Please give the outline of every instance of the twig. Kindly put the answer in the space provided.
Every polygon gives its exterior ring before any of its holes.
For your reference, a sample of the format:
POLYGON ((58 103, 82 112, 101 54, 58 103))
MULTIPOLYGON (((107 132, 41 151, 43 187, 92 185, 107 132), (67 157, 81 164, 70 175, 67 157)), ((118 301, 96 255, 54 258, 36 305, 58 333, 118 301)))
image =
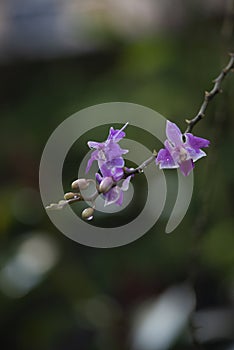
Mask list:
POLYGON ((143 172, 143 169, 147 167, 148 165, 154 161, 157 155, 157 154, 156 150, 154 150, 152 155, 146 160, 136 168, 130 169, 129 170, 125 168, 125 171, 126 175, 134 174, 143 172))
POLYGON ((230 59, 227 65, 221 72, 217 78, 213 81, 214 83, 213 89, 208 92, 209 91, 205 91, 205 94, 203 102, 197 114, 194 118, 190 120, 185 120, 188 125, 186 130, 185 133, 187 133, 191 132, 193 128, 200 120, 204 118, 206 109, 208 105, 209 102, 213 99, 215 95, 222 92, 221 88, 221 84, 223 80, 228 73, 233 70, 234 66, 234 53, 230 53, 230 59))
MULTIPOLYGON (((194 285, 197 277, 198 271, 199 250, 202 236, 206 230, 205 230, 207 219, 204 218, 205 206, 208 198, 203 197, 203 201, 201 206, 199 207, 201 212, 197 216, 197 218, 193 226, 193 232, 197 234, 194 235, 194 243, 193 245, 189 270, 189 279, 191 284, 194 285)), ((214 86, 209 92, 205 92, 204 100, 197 114, 194 118, 190 120, 186 120, 188 125, 185 133, 191 132, 193 128, 200 120, 204 118, 207 106, 214 96, 221 92, 221 84, 226 75, 234 68, 234 53, 230 53, 230 59, 226 67, 225 67, 214 81, 214 86)), ((204 350, 204 346, 199 341, 197 338, 196 329, 193 324, 193 320, 191 316, 189 324, 191 339, 194 349, 200 350, 204 350)), ((204 191, 203 194, 204 197, 204 191)))

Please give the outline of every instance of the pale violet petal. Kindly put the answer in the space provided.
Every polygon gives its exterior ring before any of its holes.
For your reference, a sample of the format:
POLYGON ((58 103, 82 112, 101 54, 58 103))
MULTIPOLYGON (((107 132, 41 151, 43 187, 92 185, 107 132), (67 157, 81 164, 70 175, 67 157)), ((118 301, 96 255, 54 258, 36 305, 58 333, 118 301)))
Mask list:
POLYGON ((209 146, 210 142, 209 140, 200 137, 194 136, 194 135, 190 133, 186 133, 185 135, 186 137, 186 141, 185 145, 187 145, 197 150, 201 148, 205 148, 209 146))
POLYGON ((194 151, 190 153, 189 149, 188 152, 190 155, 190 156, 194 162, 200 159, 201 158, 206 156, 206 154, 203 150, 199 150, 196 152, 194 152, 194 151))
POLYGON ((87 175, 87 173, 88 173, 91 167, 94 160, 91 158, 88 160, 87 166, 85 171, 87 175))
POLYGON ((190 159, 188 160, 186 160, 180 163, 180 169, 182 173, 184 176, 188 176, 193 169, 194 167, 193 161, 190 159))
POLYGON ((87 163, 86 172, 87 173, 90 169, 92 165, 92 163, 96 160, 98 160, 98 151, 93 151, 90 158, 87 163))
POLYGON ((180 130, 175 123, 169 122, 171 121, 167 121, 166 130, 167 139, 173 144, 176 146, 180 146, 183 143, 182 134, 180 130))
POLYGON ((127 122, 120 130, 118 129, 115 130, 113 127, 110 128, 108 138, 107 140, 111 140, 111 139, 115 142, 119 142, 124 136, 125 138, 125 132, 123 132, 123 131, 129 123, 127 122))
POLYGON ((121 157, 117 157, 119 158, 116 158, 110 161, 110 165, 114 167, 122 168, 124 165, 124 159, 121 157))
POLYGON ((112 171, 112 176, 114 181, 118 182, 123 177, 124 173, 123 169, 121 168, 113 168, 112 171))
POLYGON ((112 176, 112 168, 109 168, 106 163, 102 161, 101 163, 99 160, 98 165, 102 175, 105 177, 109 177, 112 176))
POLYGON ((121 190, 120 193, 118 200, 114 203, 120 206, 123 204, 123 193, 121 190))
POLYGON ((165 164, 159 164, 159 169, 175 169, 180 167, 178 166, 180 165, 176 164, 172 166, 170 166, 172 165, 168 166, 165 164))
POLYGON ((96 173, 95 176, 96 180, 98 183, 99 184, 100 184, 103 178, 99 173, 96 173))
POLYGON ((127 191, 128 190, 131 178, 131 176, 128 176, 123 182, 121 186, 121 190, 123 191, 127 191))
POLYGON ((172 145, 167 139, 164 143, 165 148, 169 151, 170 155, 171 154, 175 151, 176 147, 172 146, 172 145))
POLYGON ((116 203, 118 200, 120 196, 121 191, 119 187, 117 186, 114 187, 109 191, 105 194, 105 201, 104 206, 105 206, 116 203))
POLYGON ((169 153, 168 149, 161 149, 158 153, 156 160, 156 165, 160 165, 159 166, 160 169, 169 168, 173 169, 174 168, 178 168, 179 166, 180 165, 176 164, 171 156, 170 151, 169 153))
POLYGON ((103 144, 98 142, 92 141, 90 141, 86 144, 88 144, 89 148, 93 149, 97 149, 99 148, 101 147, 99 146, 103 144))

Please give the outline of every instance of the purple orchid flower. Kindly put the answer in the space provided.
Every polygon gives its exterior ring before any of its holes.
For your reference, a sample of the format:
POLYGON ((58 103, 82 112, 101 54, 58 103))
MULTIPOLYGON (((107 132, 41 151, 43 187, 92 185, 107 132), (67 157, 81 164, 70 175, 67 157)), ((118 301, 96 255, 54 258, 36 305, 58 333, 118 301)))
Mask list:
POLYGON ((122 149, 117 143, 125 136, 125 132, 123 131, 128 124, 127 122, 120 130, 112 128, 111 126, 107 140, 101 143, 92 141, 88 141, 88 146, 92 149, 96 149, 92 153, 87 165, 86 174, 90 169, 94 160, 98 161, 99 170, 100 169, 104 177, 113 177, 113 181, 118 181, 122 178, 124 173, 123 169, 124 165, 124 160, 121 155, 128 153, 128 150, 122 149))
POLYGON ((194 162, 203 157, 207 155, 201 148, 208 147, 210 143, 208 140, 195 136, 190 133, 186 133, 183 135, 177 125, 167 120, 166 133, 167 139, 164 144, 165 148, 159 151, 156 159, 156 163, 160 169, 169 168, 179 168, 184 176, 188 176, 194 167, 194 162))
MULTIPOLYGON (((123 192, 127 191, 129 187, 130 182, 132 175, 131 175, 124 179, 123 181, 121 185, 122 186, 117 185, 113 186, 108 192, 102 194, 104 195, 105 201, 104 206, 106 206, 112 204, 116 204, 120 206, 122 205, 123 201, 123 192)), ((102 177, 99 173, 96 173, 96 179, 99 184, 105 179, 106 179, 106 177, 102 177)))

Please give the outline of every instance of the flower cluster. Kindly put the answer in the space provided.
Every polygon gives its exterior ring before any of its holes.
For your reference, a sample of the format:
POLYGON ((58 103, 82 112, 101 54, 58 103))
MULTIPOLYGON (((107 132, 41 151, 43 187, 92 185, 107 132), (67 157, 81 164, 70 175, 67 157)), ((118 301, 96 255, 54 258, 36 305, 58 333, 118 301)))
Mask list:
POLYGON ((124 130, 128 124, 127 122, 120 130, 112 128, 111 126, 107 140, 101 143, 92 141, 89 141, 88 144, 89 148, 94 150, 92 153, 87 165, 86 172, 88 172, 92 164, 96 159, 100 172, 96 174, 96 179, 99 185, 99 192, 101 192, 105 198, 105 205, 116 204, 121 206, 123 202, 123 191, 127 191, 128 189, 131 178, 131 174, 125 179, 124 168, 125 162, 122 156, 129 151, 121 148, 118 143, 125 135, 124 130), (123 179, 121 186, 117 185, 118 182, 123 179))
MULTIPOLYGON (((123 201, 123 192, 128 190, 130 181, 133 175, 125 176, 124 169, 125 161, 124 163, 123 155, 129 151, 121 148, 118 143, 125 135, 124 129, 125 129, 128 123, 119 130, 116 130, 111 126, 108 137, 106 141, 99 143, 100 142, 89 141, 88 145, 93 151, 87 165, 86 172, 88 172, 93 162, 97 160, 100 172, 96 174, 96 180, 99 186, 99 192, 102 193, 105 198, 105 205, 113 204, 122 205, 123 201), (121 185, 119 185, 119 180, 123 180, 121 185)), ((179 128, 173 123, 167 120, 166 131, 167 139, 164 144, 166 147, 160 150, 155 160, 160 169, 169 168, 179 168, 184 176, 188 176, 194 167, 194 162, 206 155, 204 151, 200 149, 209 146, 209 140, 194 136, 190 133, 186 133, 183 135, 179 128)))
POLYGON ((99 171, 96 175, 96 179, 77 179, 70 185, 75 192, 69 192, 64 195, 64 199, 57 203, 53 203, 46 209, 61 209, 66 205, 79 201, 87 201, 91 203, 90 207, 83 210, 82 214, 82 218, 90 221, 93 217, 95 206, 95 200, 101 194, 105 199, 105 205, 115 204, 121 206, 123 202, 124 192, 128 190, 131 179, 135 174, 139 173, 149 164, 154 160, 159 169, 170 169, 179 168, 184 176, 188 176, 194 168, 194 162, 207 155, 201 148, 209 147, 209 140, 195 136, 190 133, 183 134, 178 127, 173 123, 167 120, 166 129, 166 134, 167 138, 164 144, 164 148, 158 152, 154 151, 151 157, 145 161, 137 169, 128 169, 125 165, 123 155, 129 151, 121 148, 119 143, 125 136, 124 130, 128 124, 127 122, 121 129, 115 129, 111 127, 106 141, 102 142, 89 141, 88 145, 92 152, 87 164, 86 173, 88 173, 94 161, 98 162, 99 171), (83 193, 91 184, 95 184, 95 191, 92 196, 86 197, 83 193))

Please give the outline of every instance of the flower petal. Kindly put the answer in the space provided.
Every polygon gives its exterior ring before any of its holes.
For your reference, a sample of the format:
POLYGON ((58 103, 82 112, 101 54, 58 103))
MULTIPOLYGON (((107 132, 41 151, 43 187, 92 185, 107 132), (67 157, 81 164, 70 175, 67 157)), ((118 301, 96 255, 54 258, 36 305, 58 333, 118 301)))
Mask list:
POLYGON ((98 165, 101 172, 103 176, 104 177, 108 177, 112 176, 112 168, 107 166, 108 165, 104 162, 98 162, 98 165))
POLYGON ((123 176, 124 172, 122 168, 112 167, 108 166, 105 162, 100 163, 99 161, 99 169, 100 169, 103 176, 106 177, 113 177, 114 181, 119 181, 123 176))
POLYGON ((118 129, 116 130, 112 127, 111 126, 108 137, 107 141, 108 140, 114 140, 112 141, 116 142, 120 141, 124 136, 125 138, 125 132, 118 130, 118 129))
POLYGON ((209 140, 195 136, 194 135, 190 133, 187 133, 185 134, 186 138, 186 144, 187 144, 191 147, 197 150, 201 148, 204 148, 209 146, 210 142, 209 140))
POLYGON ((190 160, 188 160, 181 162, 179 166, 181 171, 184 176, 188 176, 191 171, 193 170, 194 166, 193 162, 190 158, 190 160))
POLYGON ((194 162, 203 157, 206 156, 206 153, 202 150, 199 149, 197 150, 190 148, 191 149, 187 148, 186 148, 188 153, 189 153, 190 158, 194 161, 194 162))
POLYGON ((182 138, 182 134, 180 130, 175 123, 173 123, 169 121, 167 121, 166 130, 167 139, 176 146, 180 146, 183 142, 182 138))
POLYGON ((113 180, 117 182, 118 181, 123 177, 124 173, 123 169, 121 168, 116 168, 112 169, 112 174, 113 180))
POLYGON ((123 197, 124 199, 123 193, 121 190, 120 193, 118 200, 114 203, 120 206, 123 204, 123 197))
POLYGON ((128 176, 123 182, 121 186, 121 190, 123 191, 127 191, 128 190, 131 178, 131 176, 128 176))
POLYGON ((100 151, 95 150, 97 151, 93 151, 90 158, 87 163, 86 172, 87 173, 90 169, 92 165, 93 161, 98 160, 98 152, 100 151))
POLYGON ((98 183, 99 184, 100 184, 103 178, 99 173, 97 173, 95 174, 96 180, 98 183))
POLYGON ((156 160, 156 165, 160 165, 159 166, 160 169, 167 168, 178 168, 179 166, 179 165, 175 163, 168 149, 161 149, 158 153, 156 160))
POLYGON ((87 144, 88 144, 89 148, 93 149, 97 149, 101 147, 102 144, 103 146, 103 143, 101 143, 93 141, 89 141, 87 144))
POLYGON ((120 189, 118 186, 115 186, 104 195, 105 197, 105 201, 104 206, 105 206, 116 203, 120 197, 121 190, 120 189))
POLYGON ((108 140, 113 140, 115 142, 119 142, 124 136, 125 138, 125 132, 122 131, 126 128, 127 124, 128 126, 128 121, 120 130, 118 129, 115 130, 113 127, 111 127, 109 133, 107 141, 108 140))
POLYGON ((115 167, 122 168, 124 166, 124 162, 125 163, 123 158, 121 157, 117 157, 119 158, 116 158, 110 161, 110 166, 115 167))
POLYGON ((106 146, 104 151, 105 153, 105 155, 108 161, 112 161, 110 160, 120 157, 124 154, 128 153, 128 150, 121 149, 121 147, 116 143, 112 141, 110 141, 106 146))

